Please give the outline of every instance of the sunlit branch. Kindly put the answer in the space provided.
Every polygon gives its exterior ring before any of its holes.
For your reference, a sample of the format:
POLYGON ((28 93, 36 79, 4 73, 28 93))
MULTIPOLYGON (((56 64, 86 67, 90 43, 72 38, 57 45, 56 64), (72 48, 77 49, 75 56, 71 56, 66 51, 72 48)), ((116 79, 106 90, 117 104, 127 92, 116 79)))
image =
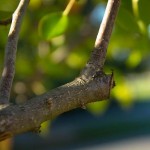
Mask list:
POLYGON ((107 6, 105 12, 102 22, 99 29, 95 43, 94 50, 92 52, 90 59, 86 65, 86 66, 81 73, 83 76, 84 74, 84 78, 89 78, 89 77, 94 75, 97 72, 101 73, 99 72, 103 71, 104 61, 105 63, 107 49, 110 38, 112 31, 112 30, 114 26, 115 18, 116 18, 120 3, 121 0, 108 0, 107 6))
POLYGON ((21 24, 22 20, 23 17, 26 9, 29 2, 29 0, 21 0, 19 4, 12 17, 12 22, 10 28, 10 30, 8 36, 8 40, 6 45, 5 52, 4 68, 3 70, 1 79, 0 84, 0 104, 7 104, 9 101, 10 93, 13 80, 15 72, 15 64, 16 56, 17 46, 19 34, 21 24))

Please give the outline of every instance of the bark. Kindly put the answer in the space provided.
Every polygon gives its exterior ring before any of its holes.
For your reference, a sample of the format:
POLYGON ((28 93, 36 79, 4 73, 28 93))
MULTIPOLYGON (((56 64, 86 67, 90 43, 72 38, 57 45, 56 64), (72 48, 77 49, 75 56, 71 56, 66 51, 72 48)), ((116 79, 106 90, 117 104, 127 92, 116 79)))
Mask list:
POLYGON ((2 76, 0 82, 0 104, 3 105, 7 105, 9 102, 10 93, 14 76, 15 72, 15 62, 16 58, 17 46, 19 35, 19 33, 21 25, 22 20, 29 2, 29 0, 21 0, 16 10, 13 15, 12 20, 12 22, 8 36, 8 39, 5 50, 5 57, 4 68, 2 74, 2 76))
MULTIPOLYGON (((109 98, 110 92, 114 85, 113 73, 108 75, 103 72, 103 68, 106 56, 107 47, 114 23, 115 17, 116 17, 120 2, 120 0, 108 0, 108 3, 102 24, 98 33, 97 40, 96 40, 94 49, 88 62, 83 70, 82 70, 80 75, 73 81, 55 89, 48 92, 40 96, 34 98, 21 105, 16 105, 10 104, 0 108, 0 141, 10 137, 24 132, 31 131, 39 131, 40 124, 45 121, 53 118, 59 115, 64 112, 80 107, 85 108, 85 104, 96 101, 105 100, 109 98)), ((0 98, 1 102, 4 100, 0 98)), ((22 0, 25 2, 26 0, 22 0)))
POLYGON ((49 92, 37 97, 30 100, 26 103, 23 105, 11 105, 7 107, 0 111, 0 140, 6 139, 7 137, 27 131, 32 130, 37 130, 37 132, 40 127, 40 124, 45 121, 53 118, 64 112, 74 109, 78 107, 84 107, 87 103, 92 102, 99 100, 103 100, 108 98, 112 81, 112 76, 110 75, 104 75, 103 77, 99 76, 100 77, 92 78, 87 82, 83 82, 83 80, 79 78, 76 79, 72 82, 57 88, 49 92))

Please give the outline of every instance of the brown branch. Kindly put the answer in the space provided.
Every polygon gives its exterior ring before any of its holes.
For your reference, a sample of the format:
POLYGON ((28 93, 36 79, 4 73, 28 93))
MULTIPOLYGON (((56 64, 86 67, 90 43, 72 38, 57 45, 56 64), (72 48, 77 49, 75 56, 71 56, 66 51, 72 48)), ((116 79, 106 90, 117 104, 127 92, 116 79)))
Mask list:
POLYGON ((110 85, 111 75, 104 76, 100 78, 95 78, 87 83, 82 83, 82 80, 79 78, 74 81, 63 86, 57 88, 41 96, 40 96, 28 101, 26 104, 22 105, 15 105, 9 106, 0 111, 0 140, 3 140, 11 136, 21 133, 33 130, 33 131, 38 129, 39 128, 41 123, 45 121, 53 118, 64 112, 83 106, 90 102, 94 102, 94 101, 107 99, 109 96, 110 85))
POLYGON ((19 34, 21 24, 22 20, 23 17, 26 9, 29 2, 29 0, 21 0, 16 10, 13 15, 12 20, 12 22, 9 33, 8 38, 7 44, 5 50, 5 57, 4 68, 2 73, 2 77, 0 83, 0 104, 8 104, 9 102, 10 93, 13 80, 15 72, 15 64, 16 56, 17 46, 19 34))
MULTIPOLYGON (((39 129, 41 123, 45 121, 53 118, 64 112, 68 111, 75 108, 84 106, 88 103, 109 98, 110 90, 114 86, 113 77, 113 73, 110 75, 106 75, 102 70, 105 60, 106 50, 112 29, 113 23, 112 19, 115 19, 119 5, 120 0, 109 0, 105 15, 104 19, 109 18, 111 26, 107 23, 108 29, 106 26, 104 31, 99 32, 97 40, 95 45, 95 49, 92 54, 90 60, 84 70, 82 71, 80 76, 70 83, 57 88, 51 91, 28 101, 24 104, 20 105, 11 105, 1 109, 0 112, 0 140, 3 140, 14 135, 28 131, 35 130, 39 129), (107 17, 106 13, 110 17, 107 17), (108 6, 111 5, 112 7, 108 6), (102 38, 101 35, 99 35, 102 34, 102 38), (112 13, 107 13, 108 12, 112 13)), ((103 26, 103 22, 102 24, 101 26, 103 26)))
POLYGON ((95 75, 98 72, 103 72, 103 68, 106 57, 106 54, 108 45, 112 31, 119 7, 120 3, 121 0, 108 0, 108 1, 104 16, 101 24, 100 27, 95 43, 94 50, 92 52, 90 59, 86 65, 86 66, 81 73, 82 77, 85 79, 95 75))
POLYGON ((9 24, 11 24, 12 20, 12 18, 9 18, 5 20, 0 20, 0 25, 5 25, 5 26, 9 24))

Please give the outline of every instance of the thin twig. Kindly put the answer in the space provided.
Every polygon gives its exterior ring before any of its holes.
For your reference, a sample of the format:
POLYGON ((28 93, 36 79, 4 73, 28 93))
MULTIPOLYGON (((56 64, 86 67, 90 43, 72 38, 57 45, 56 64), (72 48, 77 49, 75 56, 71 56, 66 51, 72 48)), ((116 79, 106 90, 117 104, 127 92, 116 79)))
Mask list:
POLYGON ((5 25, 5 26, 9 24, 11 24, 12 20, 12 18, 9 18, 5 20, 0 20, 0 25, 5 25))
POLYGON ((25 12, 26 9, 29 2, 29 0, 21 0, 17 8, 14 13, 12 18, 12 22, 8 36, 8 39, 7 44, 5 50, 5 57, 4 68, 2 73, 2 77, 0 83, 0 100, 1 98, 0 104, 7 104, 9 101, 10 93, 13 80, 15 72, 15 64, 16 56, 17 46, 19 34, 21 24, 23 16, 24 16, 25 12))
POLYGON ((69 13, 74 4, 76 0, 70 0, 66 8, 63 13, 63 15, 67 16, 69 13))
POLYGON ((110 38, 112 31, 119 7, 120 3, 121 0, 108 0, 108 1, 104 16, 101 24, 98 33, 95 43, 94 50, 92 52, 90 59, 86 65, 86 66, 81 73, 81 75, 84 75, 84 78, 88 78, 95 75, 97 71, 103 71, 104 61, 105 63, 107 49, 110 38))

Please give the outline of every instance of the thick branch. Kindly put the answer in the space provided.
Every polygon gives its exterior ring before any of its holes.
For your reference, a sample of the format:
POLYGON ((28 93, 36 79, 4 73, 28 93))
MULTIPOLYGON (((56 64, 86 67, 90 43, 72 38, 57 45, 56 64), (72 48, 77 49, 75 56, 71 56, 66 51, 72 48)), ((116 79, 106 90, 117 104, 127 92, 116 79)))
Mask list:
POLYGON ((112 31, 119 7, 120 3, 121 0, 108 0, 108 1, 104 16, 96 39, 95 44, 94 50, 92 52, 90 59, 86 65, 86 66, 81 73, 81 74, 85 79, 91 77, 89 76, 93 76, 97 73, 95 72, 102 72, 103 70, 104 63, 106 58, 106 54, 108 45, 112 31))
POLYGON ((15 72, 15 64, 16 56, 17 46, 19 34, 21 24, 22 20, 23 17, 26 9, 29 2, 29 0, 21 0, 16 10, 13 15, 12 19, 12 23, 10 29, 8 37, 8 39, 5 51, 5 58, 4 67, 1 80, 0 83, 0 104, 7 104, 9 102, 9 98, 12 84, 15 72))
POLYGON ((110 90, 112 77, 111 75, 104 75, 103 77, 99 77, 91 79, 88 83, 82 81, 82 79, 78 78, 72 82, 65 85, 57 88, 41 96, 35 98, 29 101, 23 105, 15 105, 9 106, 0 111, 0 140, 3 140, 7 138, 16 134, 17 134, 31 130, 34 130, 39 128, 41 123, 45 121, 53 118, 57 116, 62 113, 78 107, 81 107, 86 104, 90 102, 95 102, 93 101, 108 99, 110 90))

